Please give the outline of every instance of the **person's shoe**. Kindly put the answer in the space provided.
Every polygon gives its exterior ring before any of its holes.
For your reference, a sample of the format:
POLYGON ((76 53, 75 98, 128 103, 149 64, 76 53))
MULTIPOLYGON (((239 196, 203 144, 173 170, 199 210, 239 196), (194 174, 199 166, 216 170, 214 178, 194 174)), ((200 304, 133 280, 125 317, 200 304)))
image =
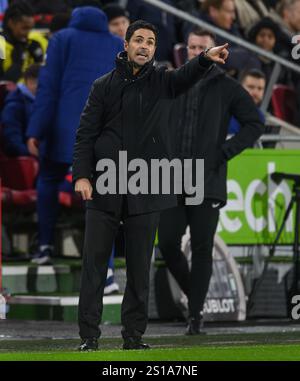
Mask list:
POLYGON ((51 249, 47 248, 42 251, 39 251, 39 253, 31 259, 31 263, 33 263, 39 265, 50 265, 52 264, 52 260, 51 257, 53 253, 51 249))
POLYGON ((141 338, 137 337, 128 337, 124 339, 123 348, 125 350, 145 350, 150 349, 150 347, 149 345, 142 342, 141 338))
POLYGON ((119 292, 119 285, 115 282, 114 282, 110 284, 106 286, 105 285, 104 291, 104 295, 108 295, 115 294, 119 292))
POLYGON ((90 338, 86 339, 82 339, 82 341, 79 347, 78 348, 79 351, 94 351, 98 350, 98 339, 96 338, 90 338))
POLYGON ((189 319, 188 317, 188 322, 185 335, 197 335, 206 334, 203 330, 203 319, 201 318, 194 318, 190 317, 189 319))

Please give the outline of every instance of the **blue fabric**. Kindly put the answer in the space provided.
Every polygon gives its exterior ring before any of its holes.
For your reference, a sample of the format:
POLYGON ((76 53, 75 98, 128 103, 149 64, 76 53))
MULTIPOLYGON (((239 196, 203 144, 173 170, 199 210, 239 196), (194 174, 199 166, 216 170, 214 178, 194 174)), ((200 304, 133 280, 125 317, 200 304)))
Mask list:
POLYGON ((107 16, 100 10, 94 7, 80 7, 73 11, 69 27, 54 34, 49 43, 46 64, 40 71, 39 84, 34 110, 27 133, 27 137, 35 137, 41 141, 40 151, 41 155, 54 161, 71 163, 73 158, 73 150, 76 130, 79 123, 80 116, 86 101, 92 84, 95 79, 114 69, 116 55, 123 49, 123 41, 108 32, 107 16))
POLYGON ((3 130, 2 133, 5 153, 10 156, 28 156, 29 154, 26 143, 26 131, 28 127, 30 116, 32 112, 34 97, 30 92, 26 86, 23 84, 18 86, 18 88, 12 92, 8 94, 5 100, 5 104, 1 116, 1 121, 3 130))
POLYGON ((40 170, 37 185, 37 190, 38 194, 37 201, 37 207, 39 230, 39 245, 53 245, 54 239, 54 230, 59 210, 58 195, 60 189, 65 180, 65 176, 69 173, 70 164, 56 162, 42 158, 40 161, 40 170))
MULTIPOLYGON (((232 117, 230 121, 229 126, 228 133, 233 135, 239 132, 241 127, 239 123, 236 118, 232 117)), ((261 110, 258 107, 258 112, 261 120, 264 125, 265 123, 265 117, 261 110)))

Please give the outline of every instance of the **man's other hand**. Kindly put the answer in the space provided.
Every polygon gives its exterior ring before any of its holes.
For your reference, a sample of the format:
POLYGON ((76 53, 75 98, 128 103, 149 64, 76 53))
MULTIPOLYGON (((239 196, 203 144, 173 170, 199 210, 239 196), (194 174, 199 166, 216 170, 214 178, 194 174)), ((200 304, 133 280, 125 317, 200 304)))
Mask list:
POLYGON ((225 63, 225 62, 228 57, 229 53, 227 49, 229 44, 227 43, 222 46, 214 47, 209 50, 206 54, 206 58, 216 63, 226 64, 225 63))
POLYGON ((27 147, 29 151, 29 153, 33 156, 38 157, 39 155, 39 141, 35 138, 32 137, 27 140, 27 147))
POLYGON ((81 194, 83 200, 92 200, 92 193, 93 189, 89 180, 85 178, 83 178, 78 180, 77 180, 75 184, 75 191, 81 194))

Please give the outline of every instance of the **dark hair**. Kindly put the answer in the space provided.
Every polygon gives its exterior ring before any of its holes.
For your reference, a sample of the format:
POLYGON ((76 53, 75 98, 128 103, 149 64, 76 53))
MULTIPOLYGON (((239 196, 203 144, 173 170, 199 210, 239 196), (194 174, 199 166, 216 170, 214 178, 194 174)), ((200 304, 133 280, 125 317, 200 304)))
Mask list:
POLYGON ((155 43, 157 46, 158 33, 157 29, 154 25, 143 20, 138 20, 129 25, 129 26, 126 32, 125 40, 128 42, 129 42, 132 36, 136 30, 141 29, 146 29, 150 30, 154 33, 155 37, 155 43))
POLYGON ((23 16, 32 17, 34 16, 34 11, 32 7, 24 0, 19 0, 19 1, 12 4, 8 7, 4 15, 3 24, 3 29, 5 32, 8 28, 8 21, 11 20, 17 21, 21 19, 23 16))
POLYGON ((280 28, 277 23, 272 20, 272 19, 268 17, 264 17, 257 23, 252 27, 248 33, 248 38, 250 42, 254 43, 256 42, 256 38, 259 32, 263 29, 268 29, 272 31, 274 35, 276 40, 278 40, 280 33, 280 28))
POLYGON ((240 76, 240 79, 239 77, 241 84, 245 79, 245 78, 249 76, 258 79, 264 79, 266 82, 266 77, 264 73, 261 70, 257 69, 250 69, 243 71, 240 76))
POLYGON ((209 36, 214 42, 215 44, 216 40, 216 35, 214 33, 207 30, 203 29, 199 27, 195 27, 189 32, 188 37, 192 34, 196 35, 197 36, 209 36))
POLYGON ((218 9, 220 9, 222 7, 224 0, 204 0, 202 3, 202 11, 206 13, 210 12, 209 11, 209 8, 212 7, 218 9))
POLYGON ((39 64, 32 64, 25 70, 24 74, 24 78, 25 80, 32 79, 36 79, 38 78, 41 65, 39 64))

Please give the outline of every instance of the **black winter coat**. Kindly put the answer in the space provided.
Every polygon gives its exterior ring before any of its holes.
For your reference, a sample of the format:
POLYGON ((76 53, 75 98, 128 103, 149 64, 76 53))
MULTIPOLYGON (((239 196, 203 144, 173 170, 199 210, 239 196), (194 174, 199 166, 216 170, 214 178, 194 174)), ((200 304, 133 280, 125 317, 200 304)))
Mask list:
MULTIPOLYGON (((226 75, 224 71, 214 66, 205 79, 199 82, 195 85, 198 90, 198 113, 197 126, 192 148, 193 158, 204 159, 204 176, 205 180, 204 187, 204 198, 211 198, 220 201, 223 206, 227 203, 227 190, 226 186, 227 172, 227 162, 240 153, 247 147, 251 147, 264 131, 264 126, 261 121, 257 108, 249 94, 237 81, 226 75), (241 125, 241 130, 233 137, 227 140, 229 122, 233 115, 241 125)), ((176 137, 173 143, 176 147, 176 155, 179 155, 182 139, 182 123, 178 122, 185 119, 186 107, 186 98, 191 96, 191 92, 187 92, 176 99, 173 106, 170 124, 177 129, 176 137)))
MULTIPOLYGON (((133 75, 131 66, 127 59, 127 55, 124 51, 117 57, 115 70, 96 80, 93 85, 87 102, 81 117, 80 124, 76 134, 76 140, 74 150, 73 173, 73 182, 81 178, 87 178, 91 180, 93 187, 93 201, 88 201, 86 207, 115 212, 121 211, 122 195, 99 195, 96 191, 95 186, 98 174, 95 170, 96 162, 100 159, 109 158, 117 162, 119 151, 125 149, 128 153, 128 162, 135 158, 140 158, 148 162, 153 158, 160 159, 164 158, 171 159, 173 155, 171 133, 169 127, 169 114, 173 99, 187 90, 207 73, 212 64, 201 55, 195 58, 181 68, 174 71, 168 71, 164 68, 157 69, 152 62, 145 65, 137 76, 133 75)), ((127 194, 129 214, 139 214, 162 210, 177 205, 177 199, 176 195, 150 194, 139 194, 135 195, 127 194)))

